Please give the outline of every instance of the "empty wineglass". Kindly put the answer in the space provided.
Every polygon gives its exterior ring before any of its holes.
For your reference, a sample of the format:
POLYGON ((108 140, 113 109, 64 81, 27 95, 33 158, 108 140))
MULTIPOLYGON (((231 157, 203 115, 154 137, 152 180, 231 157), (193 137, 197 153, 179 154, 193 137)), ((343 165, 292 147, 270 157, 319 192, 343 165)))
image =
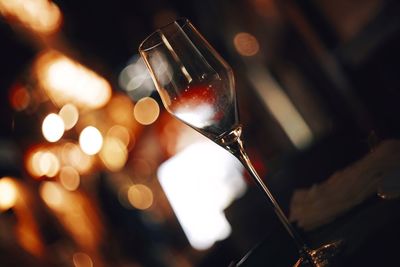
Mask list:
POLYGON ((316 250, 310 250, 290 223, 267 187, 257 173, 244 149, 243 142, 241 137, 242 127, 239 122, 238 110, 235 91, 234 76, 231 68, 187 19, 180 19, 154 32, 143 41, 139 48, 140 54, 144 60, 167 111, 174 116, 230 152, 240 161, 262 191, 267 197, 269 203, 282 224, 298 248, 300 257, 295 266, 328 266, 328 257, 335 251, 336 243, 328 244, 316 250))

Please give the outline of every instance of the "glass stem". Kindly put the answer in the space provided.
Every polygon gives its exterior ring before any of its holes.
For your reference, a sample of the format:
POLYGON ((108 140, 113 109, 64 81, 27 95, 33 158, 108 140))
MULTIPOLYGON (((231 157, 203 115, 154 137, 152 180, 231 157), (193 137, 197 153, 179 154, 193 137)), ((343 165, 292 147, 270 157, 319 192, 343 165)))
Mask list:
POLYGON ((304 257, 310 262, 312 266, 315 266, 311 256, 309 249, 303 240, 291 224, 272 194, 267 187, 254 168, 247 154, 244 149, 243 143, 241 137, 241 126, 239 126, 232 131, 225 134, 217 140, 217 143, 226 149, 237 158, 242 164, 254 180, 259 188, 265 193, 269 200, 270 205, 288 233, 291 237, 298 249, 302 257, 304 257))

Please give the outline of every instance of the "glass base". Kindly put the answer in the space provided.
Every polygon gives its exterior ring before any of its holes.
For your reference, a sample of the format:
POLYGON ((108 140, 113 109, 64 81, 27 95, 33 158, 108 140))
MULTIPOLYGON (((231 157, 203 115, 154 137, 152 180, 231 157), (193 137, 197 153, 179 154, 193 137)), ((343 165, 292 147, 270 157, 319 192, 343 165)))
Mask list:
POLYGON ((342 245, 342 241, 337 241, 324 245, 318 249, 312 250, 309 253, 311 259, 308 259, 305 257, 300 258, 293 267, 330 267, 334 266, 333 262, 335 257, 341 251, 342 245), (313 264, 309 262, 312 260, 313 264))

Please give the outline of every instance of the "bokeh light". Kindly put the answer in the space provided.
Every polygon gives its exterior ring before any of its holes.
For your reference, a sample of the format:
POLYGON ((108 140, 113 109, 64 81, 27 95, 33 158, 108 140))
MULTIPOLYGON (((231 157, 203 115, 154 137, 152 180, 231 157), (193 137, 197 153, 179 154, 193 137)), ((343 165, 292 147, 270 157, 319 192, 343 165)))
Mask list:
POLYGON ((93 262, 91 258, 88 254, 81 252, 76 252, 78 253, 74 253, 73 258, 73 262, 75 267, 93 267, 93 262))
POLYGON ((54 177, 59 171, 60 169, 60 165, 59 160, 55 154, 51 152, 47 151, 39 154, 38 162, 39 166, 38 167, 40 174, 50 177, 54 177))
POLYGON ((59 179, 62 186, 66 189, 70 191, 74 191, 75 190, 79 187, 80 181, 80 176, 77 170, 74 168, 70 166, 65 166, 61 168, 59 175, 59 179))
POLYGON ((82 150, 84 152, 89 155, 93 155, 99 152, 103 144, 103 138, 99 130, 96 128, 92 126, 86 126, 88 127, 84 128, 80 134, 79 139, 79 143, 82 150))
POLYGON ((75 105, 71 104, 66 104, 60 109, 59 114, 63 121, 64 122, 65 130, 68 130, 74 127, 76 124, 78 120, 79 116, 79 112, 75 105))
POLYGON ((41 185, 39 190, 41 198, 43 199, 48 206, 52 208, 56 208, 61 206, 63 202, 63 188, 58 183, 54 182, 43 182, 41 185))
POLYGON ((37 178, 42 176, 42 174, 39 167, 40 157, 42 153, 41 151, 30 151, 28 153, 25 165, 27 170, 30 175, 36 178, 37 178))
POLYGON ((63 120, 59 115, 52 113, 48 115, 47 115, 43 121, 42 126, 42 131, 43 135, 47 141, 51 142, 55 142, 59 140, 60 140, 64 133, 65 129, 63 120))
POLYGON ((236 50, 240 55, 245 56, 252 56, 256 55, 259 51, 260 47, 257 38, 253 35, 249 33, 245 32, 240 32, 235 35, 233 40, 234 46, 236 50))
POLYGON ((134 107, 132 101, 128 96, 120 94, 115 94, 110 101, 106 107, 106 110, 108 115, 115 124, 117 124, 130 128, 132 127, 134 122, 133 113, 134 107))
POLYGON ((96 73, 73 60, 65 56, 58 52, 52 51, 48 51, 40 55, 36 63, 36 72, 40 83, 47 94, 56 105, 60 107, 68 103, 72 103, 78 107, 84 109, 93 109, 102 107, 111 99, 111 86, 107 81, 96 73))
POLYGON ((35 178, 39 178, 45 176, 50 177, 54 177, 59 172, 61 164, 59 159, 56 154, 49 150, 48 149, 40 147, 28 152, 26 161, 25 165, 27 170, 29 174, 35 178))
POLYGON ((63 164, 63 165, 67 165, 71 166, 77 170, 80 174, 84 174, 89 172, 94 162, 94 158, 84 153, 78 145, 74 143, 68 142, 63 145, 63 146, 61 150, 61 157, 63 164))
POLYGON ((17 86, 12 87, 10 93, 10 103, 13 109, 17 111, 21 111, 25 109, 29 106, 31 99, 30 93, 28 91, 25 87, 19 85, 15 85, 17 86))
POLYGON ((17 198, 17 190, 15 182, 10 178, 8 177, 4 177, 0 179, 0 211, 2 210, 6 210, 13 207, 15 205, 17 198))
POLYGON ((144 97, 150 96, 155 89, 154 85, 152 81, 149 73, 142 58, 137 55, 132 58, 130 65, 129 64, 123 69, 119 75, 118 81, 121 88, 125 90, 128 95, 133 99, 131 100, 137 101, 144 97))
POLYGON ((134 108, 134 116, 137 121, 141 124, 145 125, 149 125, 153 123, 158 117, 160 113, 160 108, 157 102, 157 101, 150 97, 147 97, 140 99, 136 104, 134 108))
POLYGON ((111 171, 117 171, 124 167, 128 157, 128 152, 126 147, 124 143, 120 140, 116 138, 111 137, 107 137, 104 139, 104 143, 101 150, 99 155, 105 166, 111 171))
POLYGON ((117 138, 119 140, 126 146, 131 146, 131 148, 134 144, 134 142, 133 138, 126 127, 119 125, 114 125, 109 129, 107 133, 107 137, 117 138))
POLYGON ((141 210, 148 209, 153 203, 153 194, 150 188, 145 185, 141 184, 136 184, 131 186, 130 186, 128 190, 128 199, 131 205, 136 208, 141 210))
POLYGON ((236 198, 243 194, 246 188, 245 182, 242 177, 242 167, 235 157, 217 145, 208 141, 198 142, 189 146, 169 159, 160 166, 157 173, 160 183, 191 245, 195 248, 201 250, 209 248, 218 240, 222 240, 229 236, 231 228, 223 212, 226 207, 236 198))
POLYGON ((11 19, 16 19, 26 27, 36 32, 43 34, 49 34, 54 32, 59 29, 62 21, 62 15, 57 5, 52 2, 48 0, 0 0, 0 13, 5 17, 11 19))

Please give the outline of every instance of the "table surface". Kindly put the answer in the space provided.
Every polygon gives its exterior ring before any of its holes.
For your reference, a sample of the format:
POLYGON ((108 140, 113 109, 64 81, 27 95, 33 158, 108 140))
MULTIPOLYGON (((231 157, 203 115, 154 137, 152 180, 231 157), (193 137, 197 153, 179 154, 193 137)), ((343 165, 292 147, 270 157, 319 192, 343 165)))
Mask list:
MULTIPOLYGON (((333 266, 345 267, 350 266, 395 266, 399 264, 398 260, 400 233, 400 200, 386 200, 375 197, 371 197, 345 214, 329 224, 320 227, 311 231, 301 233, 311 248, 315 248, 334 240, 343 240, 341 252, 336 256, 333 266)), ((278 266, 293 266, 298 256, 297 251, 288 236, 283 229, 279 229, 269 236, 262 242, 254 247, 248 254, 236 263, 239 267, 278 266)))

